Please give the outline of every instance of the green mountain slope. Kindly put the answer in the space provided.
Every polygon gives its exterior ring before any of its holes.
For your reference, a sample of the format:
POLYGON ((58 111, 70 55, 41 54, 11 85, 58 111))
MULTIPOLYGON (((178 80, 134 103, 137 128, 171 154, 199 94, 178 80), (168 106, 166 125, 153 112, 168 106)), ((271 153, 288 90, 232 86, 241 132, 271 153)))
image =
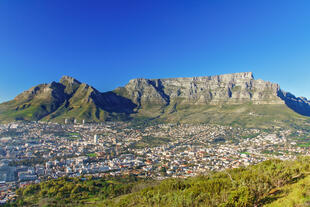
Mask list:
POLYGON ((252 73, 237 73, 224 75, 187 78, 151 79, 133 79, 126 86, 117 88, 113 91, 103 93, 88 85, 67 76, 62 77, 59 83, 41 84, 22 93, 11 101, 0 104, 0 121, 7 122, 18 120, 37 120, 62 122, 66 119, 72 122, 75 120, 80 121, 99 122, 109 120, 155 120, 163 122, 207 123, 211 123, 249 127, 282 127, 287 126, 291 123, 307 125, 310 119, 310 102, 305 98, 299 98, 281 90, 278 84, 260 80, 255 80, 252 73))
POLYGON ((298 124, 303 124, 309 120, 310 110, 310 105, 308 100, 304 98, 297 98, 291 94, 281 90, 278 84, 267 82, 269 81, 255 80, 252 73, 237 73, 214 76, 187 78, 147 79, 140 78, 131 80, 126 86, 117 88, 114 92, 131 100, 137 105, 136 113, 131 116, 138 118, 149 118, 156 119, 160 121, 171 122, 210 123, 234 125, 250 127, 269 127, 276 126, 280 127, 287 126, 289 121, 298 124))
POLYGON ((64 91, 64 86, 58 83, 53 82, 50 84, 42 84, 32 88, 28 90, 17 96, 14 100, 0 104, 0 119, 5 121, 24 120, 39 120, 51 113, 55 111, 67 99, 67 95, 64 91))
POLYGON ((218 172, 210 173, 204 176, 193 177, 185 179, 168 179, 161 181, 157 181, 138 179, 134 177, 116 179, 106 178, 97 178, 87 177, 86 179, 72 178, 61 178, 28 186, 22 189, 18 190, 19 197, 16 204, 27 206, 41 204, 53 206, 104 206, 127 207, 158 206, 192 207, 205 206, 216 207, 220 206, 224 207, 267 206, 309 206, 310 194, 310 157, 301 157, 294 161, 269 160, 256 165, 243 168, 239 168, 218 172))
POLYGON ((266 207, 289 207, 296 206, 305 207, 310 206, 310 176, 306 176, 306 177, 299 180, 295 183, 289 184, 282 187, 276 190, 278 191, 272 195, 270 195, 268 199, 272 202, 268 204, 267 203, 266 207))
POLYGON ((165 111, 161 116, 160 114, 160 119, 167 121, 177 122, 208 123, 213 123, 217 124, 238 126, 249 127, 255 127, 259 126, 263 128, 267 128, 271 126, 278 127, 282 127, 287 126, 288 123, 293 122, 297 124, 304 124, 306 120, 309 120, 309 118, 298 114, 285 105, 283 104, 270 104, 255 105, 251 103, 247 103, 245 104, 232 105, 210 106, 190 106, 186 105, 176 106, 173 112, 165 111))
POLYGON ((0 120, 7 122, 17 120, 37 120, 62 122, 66 119, 72 120, 75 119, 79 121, 85 120, 88 121, 104 121, 114 116, 115 112, 119 116, 125 116, 133 111, 131 110, 136 106, 131 101, 119 96, 112 92, 102 93, 90 86, 84 83, 82 83, 70 77, 64 76, 59 83, 53 82, 50 84, 41 84, 26 91, 17 96, 14 100, 0 104, 0 120))

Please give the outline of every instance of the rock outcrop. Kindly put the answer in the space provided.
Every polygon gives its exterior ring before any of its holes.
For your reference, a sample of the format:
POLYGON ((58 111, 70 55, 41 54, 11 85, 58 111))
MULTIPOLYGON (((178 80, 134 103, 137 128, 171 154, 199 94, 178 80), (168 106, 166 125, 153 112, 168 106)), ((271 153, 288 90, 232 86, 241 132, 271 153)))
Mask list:
MULTIPOLYGON (((142 78, 130 80, 126 86, 118 88, 113 91, 103 93, 88 85, 68 76, 63 76, 59 82, 53 82, 49 84, 41 84, 26 91, 17 96, 14 100, 0 104, 0 120, 51 120, 58 121, 66 119, 84 119, 90 121, 102 121, 112 118, 126 117, 130 118, 138 116, 154 118, 164 116, 169 120, 169 114, 175 114, 182 110, 183 114, 202 113, 208 114, 206 106, 218 107, 227 106, 236 106, 250 103, 252 105, 260 105, 287 106, 299 114, 306 116, 310 116, 310 101, 302 97, 297 97, 280 89, 279 85, 271 82, 260 80, 255 80, 251 72, 239 73, 211 76, 184 78, 147 79, 142 78), (194 111, 190 110, 195 107, 194 111)), ((244 108, 238 111, 243 111, 251 115, 256 113, 244 108)), ((177 116, 178 119, 182 119, 182 116, 177 116)))
POLYGON ((133 79, 123 88, 118 90, 124 95, 135 103, 140 106, 152 104, 168 105, 175 101, 188 104, 209 104, 213 105, 222 104, 240 104, 248 102, 251 102, 255 104, 282 104, 285 102, 277 95, 280 88, 278 84, 273 83, 260 80, 255 80, 251 72, 247 72, 245 73, 240 73, 211 76, 187 78, 150 79, 133 79))

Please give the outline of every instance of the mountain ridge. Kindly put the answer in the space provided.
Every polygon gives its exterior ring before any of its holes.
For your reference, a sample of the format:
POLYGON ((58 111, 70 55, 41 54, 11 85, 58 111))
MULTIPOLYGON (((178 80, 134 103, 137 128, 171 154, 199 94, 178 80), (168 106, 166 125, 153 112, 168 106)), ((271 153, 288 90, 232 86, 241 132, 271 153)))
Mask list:
POLYGON ((0 104, 0 121, 28 120, 35 120, 54 121, 61 122, 65 119, 73 119, 99 122, 108 120, 119 119, 124 120, 139 118, 157 118, 167 121, 182 121, 193 117, 194 121, 209 122, 217 118, 217 114, 222 117, 226 113, 241 117, 246 115, 249 120, 254 119, 248 115, 259 112, 254 111, 260 107, 262 112, 264 107, 274 111, 278 106, 284 110, 292 110, 299 115, 310 116, 310 101, 303 97, 295 97, 293 94, 283 91, 278 84, 267 81, 259 80, 254 79, 253 72, 245 72, 220 75, 180 78, 147 79, 143 78, 132 79, 124 87, 119 87, 112 91, 102 92, 87 84, 68 76, 63 76, 59 82, 52 82, 48 84, 40 84, 27 90, 16 96, 13 100, 0 104), (227 112, 222 110, 226 108, 230 109, 227 112))
MULTIPOLYGON (((144 89, 147 92, 159 92, 156 94, 145 94, 147 99, 151 95, 155 97, 161 97, 166 100, 169 98, 167 96, 174 98, 177 97, 192 99, 192 101, 197 101, 202 103, 217 104, 222 101, 233 103, 232 99, 239 99, 237 102, 241 99, 255 101, 259 104, 265 99, 271 104, 271 97, 261 97, 265 94, 259 94, 250 90, 254 89, 258 90, 260 86, 265 90, 273 90, 268 92, 273 92, 276 99, 277 99, 275 103, 283 103, 277 96, 276 92, 280 89, 279 85, 271 82, 260 80, 255 80, 252 72, 246 72, 244 73, 239 73, 210 76, 206 76, 187 78, 177 78, 155 79, 132 79, 124 88, 131 92, 135 93, 138 89, 142 94, 144 89), (236 86, 241 87, 241 90, 234 90, 236 86), (239 93, 233 93, 235 92, 241 92, 239 93)), ((131 99, 136 99, 133 94, 132 95, 131 99)))

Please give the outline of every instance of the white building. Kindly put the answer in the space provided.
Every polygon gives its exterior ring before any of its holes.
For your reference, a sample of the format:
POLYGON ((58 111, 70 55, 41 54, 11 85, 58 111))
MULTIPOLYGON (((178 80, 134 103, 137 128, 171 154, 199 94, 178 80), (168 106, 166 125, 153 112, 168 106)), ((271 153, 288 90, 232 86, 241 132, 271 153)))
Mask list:
POLYGON ((98 135, 96 133, 94 136, 94 144, 97 144, 98 142, 98 135))

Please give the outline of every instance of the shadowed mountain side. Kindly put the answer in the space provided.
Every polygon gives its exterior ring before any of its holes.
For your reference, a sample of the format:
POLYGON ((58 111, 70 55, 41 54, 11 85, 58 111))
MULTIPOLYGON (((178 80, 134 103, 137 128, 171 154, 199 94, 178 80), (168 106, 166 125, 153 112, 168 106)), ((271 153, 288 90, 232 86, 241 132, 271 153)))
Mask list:
POLYGON ((0 104, 0 120, 7 122, 17 120, 37 120, 62 122, 66 119, 74 120, 72 119, 91 121, 104 121, 108 119, 114 118, 119 115, 118 119, 128 119, 127 115, 134 113, 133 109, 137 106, 126 98, 118 95, 113 92, 102 93, 87 84, 82 83, 71 77, 63 76, 58 84, 56 81, 49 84, 41 84, 30 89, 20 94, 11 101, 0 104))
POLYGON ((96 103, 98 100, 98 104, 101 103, 102 109, 109 112, 122 113, 130 114, 135 113, 134 110, 137 106, 136 104, 135 104, 129 99, 116 94, 116 93, 111 91, 109 92, 102 93, 101 100, 99 100, 95 99, 96 103))
POLYGON ((285 92, 281 90, 278 93, 279 97, 283 100, 284 100, 286 105, 297 113, 298 113, 305 116, 310 116, 310 101, 303 97, 296 97, 292 94, 288 92, 285 92))
POLYGON ((130 80, 128 84, 113 91, 103 93, 88 85, 68 76, 63 76, 59 82, 53 82, 49 84, 41 84, 22 93, 11 101, 0 104, 0 121, 8 122, 16 120, 37 120, 62 122, 66 119, 81 121, 99 122, 109 120, 150 119, 167 122, 194 122, 228 124, 253 127, 259 125, 264 127, 279 126, 285 126, 289 122, 298 122, 302 120, 308 120, 310 115, 310 102, 305 98, 297 98, 292 94, 282 91, 277 83, 254 79, 252 72, 185 78, 149 79, 142 78, 130 80))
POLYGON ((222 75, 187 78, 148 79, 139 78, 131 80, 126 86, 118 88, 115 91, 122 96, 126 97, 138 105, 137 111, 141 114, 145 114, 153 110, 152 115, 159 116, 162 112, 175 113, 177 106, 187 106, 188 113, 198 105, 202 109, 207 106, 240 105, 251 103, 255 105, 286 105, 291 109, 297 113, 306 116, 310 116, 310 102, 305 98, 297 98, 291 94, 283 91, 278 84, 266 81, 254 79, 253 73, 249 72, 244 73, 226 74, 222 75))

